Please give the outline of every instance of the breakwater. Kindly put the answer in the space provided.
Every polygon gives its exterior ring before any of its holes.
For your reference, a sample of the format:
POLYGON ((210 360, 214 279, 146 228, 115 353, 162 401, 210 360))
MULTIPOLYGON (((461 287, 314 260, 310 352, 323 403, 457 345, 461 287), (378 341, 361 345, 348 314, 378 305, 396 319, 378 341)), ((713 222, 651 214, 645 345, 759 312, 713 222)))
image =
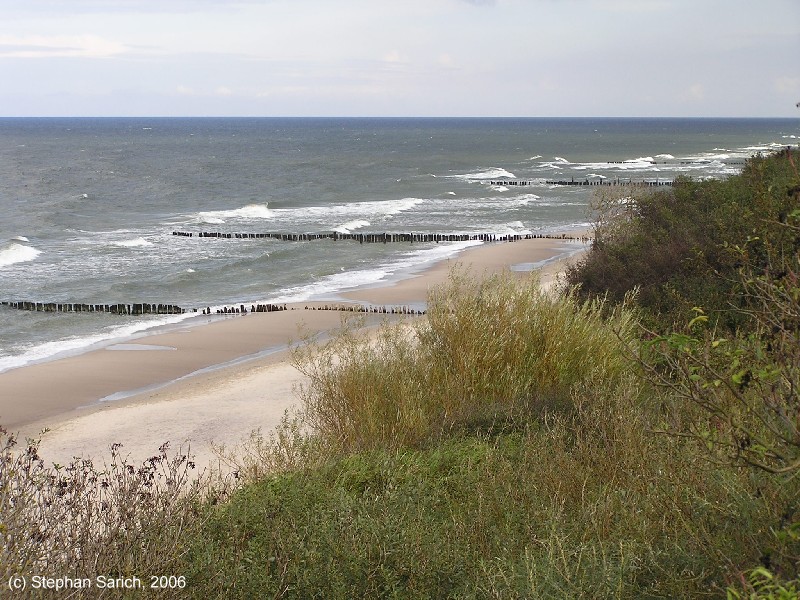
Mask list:
MULTIPOLYGON (((649 187, 672 186, 675 180, 665 178, 647 179, 614 178, 614 179, 594 177, 595 178, 574 179, 576 178, 553 180, 544 180, 545 185, 568 186, 640 186, 649 187)), ((488 184, 498 186, 525 186, 537 184, 541 184, 541 181, 518 180, 490 180, 488 184)))
POLYGON ((170 304, 133 303, 101 304, 65 303, 22 301, 2 301, 1 305, 20 310, 39 312, 63 312, 106 313, 124 315, 166 315, 183 314, 187 312, 196 312, 196 308, 190 311, 179 306, 170 304))
POLYGON ((576 179, 572 178, 568 180, 548 180, 544 183, 548 185, 567 186, 630 186, 651 187, 670 186, 674 185, 674 180, 670 179, 644 179, 640 180, 622 179, 594 178, 576 179))
MULTIPOLYGON (((367 305, 348 303, 346 304, 324 304, 304 305, 302 310, 319 311, 333 311, 370 314, 403 315, 425 315, 426 311, 412 308, 405 305, 367 305)), ((280 312, 290 310, 299 310, 298 306, 289 307, 285 304, 280 305, 270 304, 251 304, 249 308, 244 304, 219 307, 214 311, 210 308, 203 309, 201 314, 241 314, 271 312, 280 312)))
MULTIPOLYGON (((140 303, 128 304, 91 304, 14 301, 2 301, 0 305, 19 310, 39 312, 101 313, 123 315, 161 315, 184 314, 188 312, 197 313, 198 309, 187 309, 174 305, 140 303)), ((348 304, 326 304, 324 305, 304 305, 304 310, 336 311, 373 314, 412 315, 422 315, 426 312, 406 306, 348 304)), ((260 304, 243 304, 223 306, 212 310, 209 306, 200 310, 203 315, 216 314, 220 315, 279 312, 298 309, 297 305, 290 307, 286 304, 260 304)))
POLYGON ((172 235, 179 237, 223 239, 268 239, 293 242, 329 240, 338 241, 353 241, 361 243, 428 243, 473 241, 492 242, 511 242, 534 239, 546 239, 580 241, 589 241, 587 236, 572 236, 565 234, 509 234, 505 235, 490 233, 342 233, 338 232, 316 233, 297 233, 275 232, 252 233, 234 232, 196 232, 172 231, 172 235))

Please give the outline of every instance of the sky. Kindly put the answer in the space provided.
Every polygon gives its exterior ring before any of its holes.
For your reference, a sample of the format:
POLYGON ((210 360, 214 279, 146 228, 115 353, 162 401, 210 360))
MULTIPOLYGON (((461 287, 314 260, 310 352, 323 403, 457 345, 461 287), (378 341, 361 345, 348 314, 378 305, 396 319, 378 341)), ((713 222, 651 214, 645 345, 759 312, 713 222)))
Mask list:
POLYGON ((800 0, 0 0, 0 116, 281 116, 712 117, 800 117, 800 0))

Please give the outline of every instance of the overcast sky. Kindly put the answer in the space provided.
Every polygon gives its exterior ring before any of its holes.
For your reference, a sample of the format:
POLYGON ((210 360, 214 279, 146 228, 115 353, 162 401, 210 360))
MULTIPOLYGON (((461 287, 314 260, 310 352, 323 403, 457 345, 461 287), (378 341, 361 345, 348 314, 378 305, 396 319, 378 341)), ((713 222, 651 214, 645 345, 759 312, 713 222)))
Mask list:
POLYGON ((800 117, 800 0, 17 0, 0 0, 0 116, 728 116, 800 117))

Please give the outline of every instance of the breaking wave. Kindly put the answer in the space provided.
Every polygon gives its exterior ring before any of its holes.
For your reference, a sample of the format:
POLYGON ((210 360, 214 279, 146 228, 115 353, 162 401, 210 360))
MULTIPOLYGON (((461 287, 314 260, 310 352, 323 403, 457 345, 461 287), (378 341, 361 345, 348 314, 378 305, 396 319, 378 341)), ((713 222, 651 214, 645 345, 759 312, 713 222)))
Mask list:
POLYGON ((41 254, 41 251, 31 246, 25 245, 16 241, 12 241, 0 250, 0 267, 4 267, 23 262, 31 261, 41 254))

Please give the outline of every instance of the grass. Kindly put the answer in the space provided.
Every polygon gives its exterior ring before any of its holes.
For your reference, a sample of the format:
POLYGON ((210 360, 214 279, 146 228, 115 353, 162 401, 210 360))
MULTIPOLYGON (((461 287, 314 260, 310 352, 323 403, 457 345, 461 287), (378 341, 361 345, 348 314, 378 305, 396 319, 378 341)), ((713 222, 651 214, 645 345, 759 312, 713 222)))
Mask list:
POLYGON ((542 291, 534 278, 523 284, 506 275, 477 280, 467 273, 453 271, 449 285, 433 293, 429 301, 428 318, 411 326, 384 327, 373 341, 348 328, 324 346, 308 345, 297 352, 294 360, 311 381, 303 392, 304 416, 317 435, 339 450, 352 451, 379 448, 417 447, 459 431, 501 426, 550 409, 572 410, 572 389, 585 380, 612 386, 629 365, 623 355, 624 340, 631 338, 634 322, 630 313, 622 308, 606 312, 602 301, 581 301, 571 294, 559 299, 542 291))

